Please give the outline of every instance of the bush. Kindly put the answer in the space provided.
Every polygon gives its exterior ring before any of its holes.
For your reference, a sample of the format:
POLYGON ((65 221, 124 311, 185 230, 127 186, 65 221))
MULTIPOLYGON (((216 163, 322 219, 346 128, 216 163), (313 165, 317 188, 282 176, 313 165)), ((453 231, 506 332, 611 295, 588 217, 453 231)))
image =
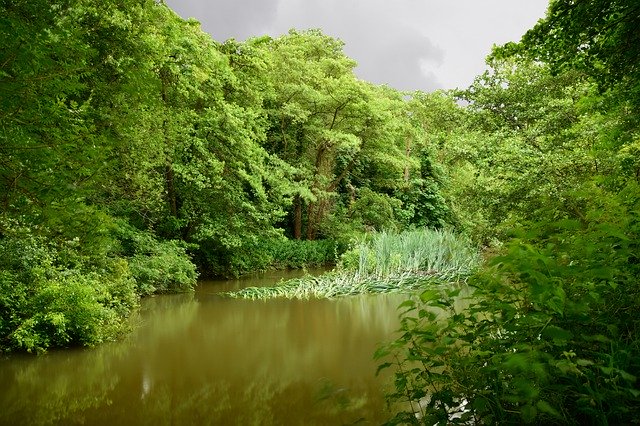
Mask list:
POLYGON ((443 424, 473 422, 484 424, 632 424, 640 421, 640 393, 637 379, 640 375, 640 317, 636 314, 640 301, 640 212, 637 208, 640 190, 634 185, 616 197, 609 197, 593 189, 578 220, 567 219, 534 225, 506 246, 501 256, 492 259, 484 269, 468 280, 474 291, 463 310, 457 310, 459 291, 426 291, 416 300, 405 302, 407 309, 402 318, 402 337, 377 353, 378 357, 392 356, 397 361, 385 363, 382 367, 397 366, 394 392, 389 399, 408 405, 390 423, 443 424))
POLYGON ((90 346, 115 338, 123 329, 124 325, 122 312, 122 308, 126 307, 126 315, 138 300, 134 297, 133 284, 130 278, 129 304, 121 300, 116 302, 120 309, 112 309, 109 302, 114 301, 113 295, 102 284, 105 277, 75 274, 68 276, 63 276, 41 283, 38 290, 29 301, 20 323, 11 335, 12 346, 29 351, 41 351, 53 346, 83 345, 90 346))
POLYGON ((271 269, 277 269, 315 267, 334 263, 339 245, 331 240, 290 240, 283 237, 273 238, 250 238, 240 239, 231 247, 226 247, 211 241, 201 243, 197 251, 197 261, 200 266, 205 269, 204 273, 213 276, 236 277, 244 274, 271 269))
POLYGON ((86 269, 65 267, 55 246, 45 243, 43 238, 33 235, 29 229, 18 225, 13 232, 0 238, 0 305, 0 350, 21 350, 42 352, 50 347, 80 345, 90 346, 116 337, 124 328, 125 320, 138 302, 134 282, 129 273, 126 262, 120 259, 109 259, 104 261, 99 272, 86 269))
POLYGON ((168 292, 180 292, 192 290, 196 284, 197 274, 195 266, 187 254, 184 246, 175 241, 161 241, 148 232, 138 230, 126 224, 121 224, 118 235, 121 246, 121 255, 128 257, 129 269, 136 283, 138 293, 143 296, 155 293, 168 292))
POLYGON ((87 247, 69 230, 70 235, 62 235, 42 225, 35 225, 2 217, 0 221, 0 351, 21 350, 41 352, 53 347, 91 346, 117 337, 126 327, 126 320, 138 304, 140 295, 163 291, 183 291, 192 289, 196 279, 195 268, 183 248, 173 241, 158 241, 151 234, 137 230, 123 223, 107 228, 100 228, 100 238, 85 237, 94 242, 87 247))
POLYGON ((273 240, 268 244, 268 250, 272 259, 271 266, 280 269, 291 268, 316 267, 331 264, 335 262, 338 246, 333 240, 297 240, 279 239, 273 240))

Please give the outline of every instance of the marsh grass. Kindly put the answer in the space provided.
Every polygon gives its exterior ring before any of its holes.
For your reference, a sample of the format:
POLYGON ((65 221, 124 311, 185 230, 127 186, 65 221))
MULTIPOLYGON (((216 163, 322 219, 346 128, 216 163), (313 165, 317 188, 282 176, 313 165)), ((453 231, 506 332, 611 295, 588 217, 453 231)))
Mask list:
POLYGON ((455 277, 468 274, 479 262, 478 251, 465 239, 447 230, 437 230, 422 229, 403 232, 399 234, 387 232, 378 233, 369 241, 360 242, 357 246, 343 256, 341 266, 343 270, 355 272, 356 276, 369 279, 381 279, 407 275, 436 275, 441 278, 455 277), (354 265, 353 258, 357 255, 358 262, 354 265))
POLYGON ((421 229, 399 233, 382 232, 358 243, 343 255, 339 264, 333 271, 320 276, 307 276, 286 281, 274 287, 250 287, 234 292, 223 293, 230 297, 252 299, 267 299, 276 297, 306 299, 311 298, 330 298, 355 294, 376 293, 407 292, 421 288, 430 283, 449 282, 463 280, 480 262, 478 251, 465 239, 448 230, 437 230, 421 229))

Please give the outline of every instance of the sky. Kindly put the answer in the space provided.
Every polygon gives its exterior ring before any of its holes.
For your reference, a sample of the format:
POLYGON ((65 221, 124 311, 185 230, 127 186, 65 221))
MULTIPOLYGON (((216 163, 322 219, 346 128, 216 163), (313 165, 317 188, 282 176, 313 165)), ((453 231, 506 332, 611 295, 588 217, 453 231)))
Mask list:
POLYGON ((319 28, 326 34, 341 39, 345 44, 345 53, 359 63, 354 73, 360 78, 378 84, 387 84, 399 90, 412 90, 432 91, 438 89, 466 88, 486 69, 485 58, 493 45, 517 40, 545 14, 549 0, 165 0, 166 4, 184 18, 194 18, 201 22, 202 29, 220 42, 230 38, 242 40, 255 36, 269 35, 275 37, 286 33, 292 28, 299 30, 319 28))

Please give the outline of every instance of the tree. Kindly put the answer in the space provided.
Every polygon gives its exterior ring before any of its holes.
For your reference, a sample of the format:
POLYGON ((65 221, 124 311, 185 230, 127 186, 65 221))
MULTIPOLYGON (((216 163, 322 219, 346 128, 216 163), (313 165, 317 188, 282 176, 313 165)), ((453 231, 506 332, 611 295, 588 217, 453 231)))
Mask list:
POLYGON ((581 72, 569 71, 553 76, 546 65, 518 57, 500 58, 491 56, 489 60, 491 70, 478 77, 470 88, 456 94, 468 104, 460 126, 442 146, 440 153, 451 180, 445 192, 459 220, 486 243, 489 237, 504 236, 504 232, 524 220, 535 220, 538 214, 554 206, 560 218, 573 202, 569 194, 581 185, 584 180, 613 167, 603 154, 595 149, 598 144, 596 134, 606 131, 599 114, 599 98, 592 85, 581 72))
POLYGON ((403 163, 402 147, 403 143, 402 126, 398 121, 403 119, 404 106, 399 93, 387 88, 379 88, 359 80, 353 74, 355 62, 344 55, 341 42, 325 35, 316 30, 304 32, 292 32, 261 46, 270 52, 270 76, 275 88, 275 96, 267 101, 270 124, 265 147, 296 169, 292 178, 293 189, 292 236, 302 238, 303 222, 306 226, 306 239, 316 239, 321 223, 333 210, 340 190, 351 193, 349 183, 354 183, 356 174, 361 179, 382 184, 384 179, 391 180, 402 176, 403 163), (365 175, 358 171, 367 169, 365 175))
POLYGON ((616 87, 620 88, 619 95, 632 102, 636 109, 640 102, 640 70, 638 66, 640 55, 640 35, 637 30, 640 25, 640 5, 635 0, 601 0, 591 1, 555 0, 550 2, 547 16, 524 35, 520 46, 509 44, 505 47, 505 51, 521 50, 531 57, 550 65, 555 72, 567 69, 575 69, 592 75, 603 90, 616 87))

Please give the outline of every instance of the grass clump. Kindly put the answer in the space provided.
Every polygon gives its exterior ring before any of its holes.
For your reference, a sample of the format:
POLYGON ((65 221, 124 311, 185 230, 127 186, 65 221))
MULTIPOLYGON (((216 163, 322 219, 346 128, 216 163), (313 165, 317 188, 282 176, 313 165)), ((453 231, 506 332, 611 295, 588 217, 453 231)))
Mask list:
POLYGON ((355 294, 403 292, 419 289, 427 283, 460 280, 469 275, 479 263, 479 254, 467 240, 447 230, 418 229, 401 233, 384 232, 375 234, 361 241, 343 255, 338 266, 331 272, 318 277, 308 276, 287 281, 273 287, 249 287, 236 292, 225 293, 231 297, 253 299, 265 299, 278 297, 307 299, 312 298, 329 298, 355 294))

